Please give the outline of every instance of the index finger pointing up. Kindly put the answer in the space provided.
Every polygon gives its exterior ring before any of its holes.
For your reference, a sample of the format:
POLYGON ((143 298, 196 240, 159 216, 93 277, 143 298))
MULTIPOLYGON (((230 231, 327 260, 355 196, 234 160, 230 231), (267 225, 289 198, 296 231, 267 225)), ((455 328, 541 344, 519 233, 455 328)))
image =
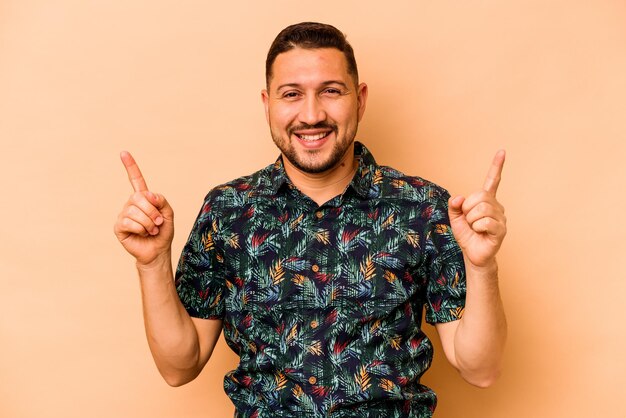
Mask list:
POLYGON ((499 150, 494 157, 491 165, 487 174, 483 187, 484 190, 494 195, 495 196, 499 184, 501 179, 501 175, 505 159, 505 150, 499 150))
POLYGON ((124 165, 128 175, 129 180, 135 192, 144 191, 148 191, 147 185, 139 168, 131 154, 125 151, 120 153, 120 157, 124 165))

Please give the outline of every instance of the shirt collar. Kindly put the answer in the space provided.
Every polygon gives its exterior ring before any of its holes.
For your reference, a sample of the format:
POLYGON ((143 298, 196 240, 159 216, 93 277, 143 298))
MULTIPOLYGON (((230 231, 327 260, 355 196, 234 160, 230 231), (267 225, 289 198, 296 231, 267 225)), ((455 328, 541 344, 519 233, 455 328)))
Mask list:
POLYGON ((288 177, 286 173, 282 159, 282 155, 280 155, 275 162, 271 167, 269 174, 269 189, 273 194, 277 194, 280 189, 283 185, 287 185, 292 186, 292 184, 288 177))
POLYGON ((355 158, 357 159, 358 163, 357 169, 350 186, 357 194, 363 198, 372 197, 377 194, 377 190, 373 186, 373 177, 378 167, 378 166, 371 152, 360 142, 355 142, 355 158))
MULTIPOLYGON (((355 157, 358 162, 357 170, 349 186, 360 196, 364 198, 377 194, 375 189, 373 188, 372 179, 378 166, 372 154, 362 143, 355 141, 355 145, 354 149, 355 157)), ((269 174, 269 188, 273 194, 277 194, 283 185, 291 188, 295 187, 286 174, 281 154, 271 167, 269 174)))

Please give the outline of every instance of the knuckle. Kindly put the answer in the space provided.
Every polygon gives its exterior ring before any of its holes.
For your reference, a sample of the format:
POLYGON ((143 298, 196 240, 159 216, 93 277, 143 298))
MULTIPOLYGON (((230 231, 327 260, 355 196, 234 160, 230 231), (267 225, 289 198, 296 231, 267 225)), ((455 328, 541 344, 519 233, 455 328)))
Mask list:
POLYGON ((131 231, 132 229, 133 224, 134 224, 132 220, 126 217, 124 217, 121 221, 120 223, 122 227, 125 231, 131 231))
POLYGON ((488 213, 489 209, 489 204, 483 200, 476 205, 476 211, 480 214, 484 215, 484 214, 488 213))
POLYGON ((128 207, 126 213, 128 217, 132 218, 136 218, 139 216, 140 216, 141 211, 140 210, 137 206, 133 205, 132 205, 128 207))
POLYGON ((137 210, 145 214, 150 217, 155 218, 159 215, 159 210, 153 206, 149 201, 145 195, 140 192, 138 192, 133 195, 133 202, 137 210))
POLYGON ((139 204, 145 201, 145 197, 143 193, 139 192, 134 192, 131 196, 129 200, 135 204, 139 204))

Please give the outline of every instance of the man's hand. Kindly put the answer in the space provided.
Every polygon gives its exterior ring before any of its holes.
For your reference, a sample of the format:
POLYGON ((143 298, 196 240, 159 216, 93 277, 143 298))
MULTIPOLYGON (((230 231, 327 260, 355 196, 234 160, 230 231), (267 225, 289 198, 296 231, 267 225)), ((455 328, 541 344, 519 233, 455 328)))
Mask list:
POLYGON ((139 168, 130 153, 123 151, 120 156, 125 167, 134 192, 124 206, 118 217, 114 227, 115 234, 125 249, 136 258, 138 265, 148 266, 161 256, 170 257, 170 250, 174 232, 173 219, 173 210, 162 195, 150 192, 139 168))
POLYGON ((496 154, 490 167, 482 189, 466 197, 458 196, 449 199, 449 217, 453 233, 464 254, 466 260, 476 267, 487 267, 493 264, 496 254, 499 249, 506 234, 506 219, 504 213, 504 208, 496 199, 496 193, 500 181, 505 158, 505 150, 500 150, 496 154))

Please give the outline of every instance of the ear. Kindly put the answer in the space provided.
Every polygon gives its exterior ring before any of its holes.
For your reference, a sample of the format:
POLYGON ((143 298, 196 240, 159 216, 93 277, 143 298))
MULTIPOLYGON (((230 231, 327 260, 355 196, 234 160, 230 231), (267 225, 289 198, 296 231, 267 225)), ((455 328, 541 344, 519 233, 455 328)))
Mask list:
POLYGON ((269 125, 269 94, 267 90, 265 89, 264 88, 261 92, 261 96, 264 107, 266 119, 266 120, 269 125))
POLYGON ((360 122, 362 118, 365 111, 368 94, 368 86, 364 83, 360 83, 358 87, 358 92, 357 96, 358 104, 358 121, 360 122))

